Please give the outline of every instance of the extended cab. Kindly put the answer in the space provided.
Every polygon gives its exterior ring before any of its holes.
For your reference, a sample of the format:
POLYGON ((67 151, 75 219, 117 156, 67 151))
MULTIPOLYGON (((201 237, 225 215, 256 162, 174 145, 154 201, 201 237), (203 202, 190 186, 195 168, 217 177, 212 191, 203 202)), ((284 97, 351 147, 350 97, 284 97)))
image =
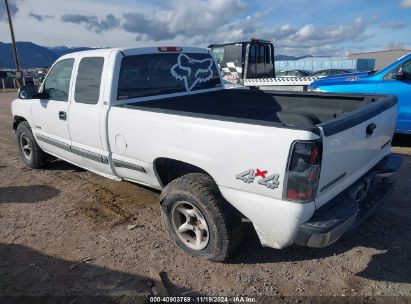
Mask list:
POLYGON ((308 90, 322 92, 358 93, 367 94, 394 94, 398 97, 399 111, 396 129, 396 133, 411 134, 411 53, 400 58, 396 61, 388 66, 380 70, 362 73, 356 73, 327 77, 312 83, 308 90))
POLYGON ((127 180, 161 190, 161 208, 164 222, 172 240, 191 255, 222 262, 230 256, 241 238, 242 218, 246 217, 252 222, 263 245, 279 249, 295 243, 302 246, 323 247, 331 244, 362 221, 383 199, 391 188, 402 159, 390 152, 397 112, 397 98, 391 95, 341 95, 309 93, 266 92, 259 90, 224 89, 219 71, 210 53, 206 49, 171 47, 93 50, 65 55, 54 64, 39 90, 34 87, 23 87, 12 106, 17 144, 23 162, 30 168, 40 168, 51 155, 115 180, 127 180))

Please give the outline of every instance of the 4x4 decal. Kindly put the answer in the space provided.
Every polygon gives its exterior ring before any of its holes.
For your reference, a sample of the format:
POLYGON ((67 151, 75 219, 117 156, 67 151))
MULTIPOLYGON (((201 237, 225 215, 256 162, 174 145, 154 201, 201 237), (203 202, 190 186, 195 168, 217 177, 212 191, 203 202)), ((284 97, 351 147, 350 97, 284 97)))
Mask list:
POLYGON ((278 188, 279 184, 278 180, 279 178, 279 174, 272 174, 268 176, 265 175, 269 174, 267 170, 260 170, 257 168, 256 170, 252 169, 247 170, 242 172, 237 175, 236 174, 236 179, 242 180, 246 183, 253 183, 256 178, 256 177, 260 177, 263 179, 258 180, 258 184, 265 186, 270 189, 273 189, 278 188))

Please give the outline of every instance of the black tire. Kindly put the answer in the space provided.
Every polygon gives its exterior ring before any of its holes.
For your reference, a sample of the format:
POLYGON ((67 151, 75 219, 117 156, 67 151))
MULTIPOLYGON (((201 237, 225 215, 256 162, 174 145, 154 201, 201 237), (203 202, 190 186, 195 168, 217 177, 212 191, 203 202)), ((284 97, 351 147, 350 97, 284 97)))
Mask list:
POLYGON ((17 147, 21 158, 25 165, 30 168, 36 169, 42 167, 46 163, 48 155, 43 151, 41 149, 38 145, 34 137, 29 125, 26 121, 22 121, 17 127, 16 131, 17 147))
MULTIPOLYGON (((191 173, 174 180, 165 187, 161 195, 161 209, 164 222, 167 231, 172 241, 186 252, 192 256, 212 261, 223 262, 230 258, 242 238, 241 223, 241 216, 237 210, 224 200, 217 186, 211 177, 205 174, 197 173, 191 173), (181 228, 183 225, 180 226, 176 225, 177 217, 183 218, 184 225, 190 222, 201 225, 202 220, 206 220, 207 229, 195 228, 194 231, 203 230, 200 234, 203 248, 194 249, 190 247, 191 240, 189 240, 189 230, 184 238, 181 232, 178 232, 177 226, 181 228), (181 207, 190 209, 192 207, 197 210, 193 212, 203 217, 189 217, 176 215, 181 207)), ((194 238, 198 235, 194 232, 191 232, 194 238)))

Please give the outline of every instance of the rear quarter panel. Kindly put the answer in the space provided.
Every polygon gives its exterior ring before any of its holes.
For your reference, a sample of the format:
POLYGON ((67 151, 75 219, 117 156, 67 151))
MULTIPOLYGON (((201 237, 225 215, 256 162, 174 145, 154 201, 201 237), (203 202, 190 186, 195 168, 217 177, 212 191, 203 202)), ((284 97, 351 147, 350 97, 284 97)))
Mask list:
POLYGON ((145 168, 147 172, 146 177, 142 176, 146 183, 158 188, 159 184, 153 174, 153 163, 155 159, 162 157, 178 160, 194 165, 202 169, 212 176, 224 197, 235 207, 253 222, 263 244, 275 248, 282 248, 292 243, 299 225, 309 219, 315 210, 314 203, 300 204, 282 201, 284 179, 291 143, 298 139, 307 140, 319 137, 311 132, 280 128, 270 127, 174 115, 117 107, 110 109, 108 122, 109 140, 114 158, 134 163, 145 168), (279 187, 272 190, 257 182, 263 178, 257 176, 253 182, 247 183, 236 178, 238 174, 247 170, 267 171, 266 176, 273 174, 279 174, 279 187), (126 151, 120 151, 116 146, 116 138, 120 135, 126 142, 126 151))
POLYGON ((282 198, 282 186, 290 148, 292 142, 297 139, 311 139, 315 135, 311 132, 238 123, 176 115, 118 107, 113 107, 109 113, 108 127, 109 133, 109 140, 113 156, 139 160, 149 165, 157 158, 164 157, 182 161, 200 167, 211 175, 219 185, 280 199, 282 198), (280 187, 274 189, 270 189, 257 183, 257 179, 254 183, 246 183, 235 178, 243 171, 257 168, 270 174, 279 174, 280 187), (127 149, 123 152, 117 149, 115 139, 117 135, 121 135, 127 143, 127 149))

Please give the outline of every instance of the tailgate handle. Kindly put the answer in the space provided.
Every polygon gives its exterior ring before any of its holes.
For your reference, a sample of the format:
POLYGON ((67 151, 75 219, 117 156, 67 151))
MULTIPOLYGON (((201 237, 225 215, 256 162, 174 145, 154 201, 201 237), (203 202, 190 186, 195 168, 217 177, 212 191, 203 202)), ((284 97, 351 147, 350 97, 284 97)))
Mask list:
POLYGON ((366 129, 367 136, 368 135, 372 135, 377 126, 376 125, 375 123, 372 123, 368 125, 366 129))

